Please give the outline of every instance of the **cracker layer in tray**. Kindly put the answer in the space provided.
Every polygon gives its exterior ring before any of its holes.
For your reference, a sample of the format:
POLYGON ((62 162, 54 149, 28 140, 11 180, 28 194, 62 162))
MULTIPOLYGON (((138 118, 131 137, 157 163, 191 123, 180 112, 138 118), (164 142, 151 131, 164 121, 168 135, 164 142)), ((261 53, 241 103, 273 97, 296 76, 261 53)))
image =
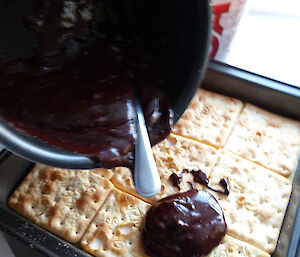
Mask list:
POLYGON ((188 109, 167 138, 152 149, 162 182, 161 193, 151 198, 143 198, 137 195, 133 183, 131 171, 123 167, 117 167, 113 171, 104 169, 89 171, 64 170, 37 165, 30 173, 9 199, 9 205, 22 215, 70 242, 79 242, 83 249, 96 256, 147 256, 144 251, 141 239, 144 219, 150 204, 165 196, 186 191, 192 188, 210 190, 195 181, 191 173, 183 173, 183 169, 204 171, 209 178, 211 187, 219 188, 219 180, 226 177, 231 189, 229 197, 210 191, 215 195, 224 211, 228 227, 227 233, 221 244, 210 253, 209 257, 227 256, 232 257, 252 256, 257 257, 269 256, 274 250, 291 191, 291 182, 284 176, 288 176, 295 170, 300 144, 299 123, 268 112, 248 104, 243 109, 243 104, 238 100, 199 89, 188 109), (172 172, 183 177, 179 187, 174 186, 170 178, 172 172))

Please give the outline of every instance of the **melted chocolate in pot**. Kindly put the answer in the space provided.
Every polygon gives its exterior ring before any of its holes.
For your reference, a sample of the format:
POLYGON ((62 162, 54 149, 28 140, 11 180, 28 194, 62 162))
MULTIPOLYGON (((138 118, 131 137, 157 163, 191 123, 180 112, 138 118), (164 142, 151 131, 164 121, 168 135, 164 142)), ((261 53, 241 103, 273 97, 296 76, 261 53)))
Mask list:
POLYGON ((221 241, 224 236, 227 227, 222 209, 215 198, 209 192, 193 189, 192 190, 167 197, 157 202, 151 207, 147 213, 143 235, 143 242, 146 252, 153 257, 192 257, 205 255, 210 253, 221 241))
POLYGON ((17 127, 26 132, 60 148, 84 155, 98 162, 107 167, 113 167, 121 165, 132 167, 134 146, 136 134, 135 129, 135 113, 134 98, 137 93, 143 106, 146 121, 152 144, 156 144, 169 134, 172 114, 169 108, 167 96, 165 92, 166 85, 158 76, 152 60, 145 52, 138 38, 131 32, 125 21, 117 25, 105 22, 98 27, 90 20, 84 20, 80 15, 80 9, 77 10, 78 19, 76 23, 69 28, 62 27, 63 21, 62 10, 63 0, 57 1, 40 1, 40 6, 37 15, 28 19, 28 24, 40 35, 40 45, 36 48, 34 58, 15 60, 0 66, 0 112, 3 117, 17 127))

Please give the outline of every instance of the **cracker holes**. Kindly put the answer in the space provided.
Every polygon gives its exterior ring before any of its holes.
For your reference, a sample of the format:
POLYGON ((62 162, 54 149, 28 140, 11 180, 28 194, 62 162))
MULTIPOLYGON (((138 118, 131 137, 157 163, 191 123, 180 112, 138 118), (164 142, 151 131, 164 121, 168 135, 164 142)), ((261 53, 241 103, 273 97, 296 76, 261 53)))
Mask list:
POLYGON ((125 178, 125 182, 128 186, 129 185, 131 184, 131 181, 128 177, 126 180, 125 178))
POLYGON ((262 135, 258 130, 256 133, 257 136, 262 136, 262 135))
POLYGON ((241 196, 238 198, 238 202, 241 203, 245 200, 245 197, 244 196, 241 196))

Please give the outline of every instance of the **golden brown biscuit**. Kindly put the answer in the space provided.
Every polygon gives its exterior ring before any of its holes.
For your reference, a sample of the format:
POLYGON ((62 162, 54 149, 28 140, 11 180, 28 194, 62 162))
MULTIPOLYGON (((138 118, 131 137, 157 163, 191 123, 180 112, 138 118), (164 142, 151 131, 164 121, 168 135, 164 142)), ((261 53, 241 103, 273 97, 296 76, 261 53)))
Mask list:
POLYGON ((172 130, 173 133, 183 136, 218 147, 222 147, 228 138, 231 131, 243 105, 241 101, 201 89, 198 89, 189 106, 175 126, 172 130))
POLYGON ((208 256, 209 257, 270 257, 270 254, 267 253, 257 248, 239 240, 227 235, 226 234, 220 245, 213 250, 208 256))
POLYGON ((235 127, 225 147, 231 151, 252 161, 256 162, 281 174, 287 177, 295 170, 298 159, 300 147, 300 122, 294 121, 270 112, 264 110, 247 103, 240 117, 238 123, 235 127))
POLYGON ((114 189, 107 198, 88 228, 81 241, 82 248, 95 256, 108 257, 116 256, 129 257, 138 257, 147 256, 144 251, 142 243, 142 232, 145 215, 150 205, 130 195, 121 192, 121 191, 114 189))
POLYGON ((96 169, 91 169, 90 171, 100 176, 105 179, 110 180, 112 177, 114 173, 113 174, 113 170, 104 168, 98 168, 96 169))
POLYGON ((91 172, 86 170, 68 170, 50 167, 38 164, 34 168, 10 197, 8 203, 11 208, 15 210, 23 216, 31 220, 35 223, 60 236, 70 242, 74 243, 79 241, 89 224, 111 190, 113 186, 110 182, 91 172))

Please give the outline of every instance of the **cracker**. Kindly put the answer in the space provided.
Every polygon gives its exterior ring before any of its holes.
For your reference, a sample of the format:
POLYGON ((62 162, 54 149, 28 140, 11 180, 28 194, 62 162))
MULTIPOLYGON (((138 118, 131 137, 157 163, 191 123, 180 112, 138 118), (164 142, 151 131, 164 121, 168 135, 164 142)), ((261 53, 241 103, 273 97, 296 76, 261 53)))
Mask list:
POLYGON ((105 179, 110 180, 112 177, 114 173, 113 174, 113 170, 104 168, 98 168, 96 169, 91 169, 90 171, 100 176, 105 179))
POLYGON ((10 207, 15 210, 23 216, 31 220, 37 224, 60 236, 70 242, 75 243, 79 241, 89 224, 111 190, 113 186, 110 182, 87 170, 68 170, 50 167, 38 164, 33 169, 17 189, 10 197, 8 202, 10 207))
POLYGON ((198 89, 193 99, 183 115, 172 130, 173 133, 203 142, 218 147, 222 147, 228 138, 243 104, 239 100, 221 95, 201 89, 198 89))
POLYGON ((233 152, 250 160, 256 162, 285 176, 288 176, 295 170, 298 158, 300 147, 300 122, 295 121, 264 110, 250 104, 247 104, 242 112, 237 125, 234 129, 225 147, 233 152))
POLYGON ((121 192, 121 191, 114 189, 107 198, 82 238, 81 245, 83 249, 95 256, 108 257, 114 256, 131 257, 140 257, 147 256, 144 251, 142 241, 142 232, 145 215, 150 205, 130 195, 121 192))
MULTIPOLYGON (((217 160, 218 152, 215 148, 183 137, 170 134, 167 138, 152 149, 160 176, 162 184, 160 193, 151 198, 142 198, 144 200, 151 203, 168 195, 178 193, 179 191, 171 182, 169 178, 173 172, 179 174, 185 169, 193 170, 198 170, 200 169, 204 171, 209 175, 217 160)), ((114 174, 111 180, 116 187, 140 198, 137 194, 133 183, 131 171, 126 168, 120 167, 115 169, 114 174)), ((187 182, 192 182, 193 178, 191 174, 183 174, 183 180, 180 185, 181 191, 185 191, 191 188, 190 184, 187 182)), ((199 184, 194 184, 195 188, 201 189, 203 187, 199 184)))
POLYGON ((223 256, 230 257, 272 257, 267 253, 257 248, 239 240, 227 235, 226 234, 220 245, 214 249, 213 250, 207 257, 219 257, 223 256))
POLYGON ((269 253, 274 251, 291 192, 291 185, 289 180, 257 164, 251 162, 227 151, 223 150, 217 163, 210 175, 210 185, 217 189, 220 179, 227 178, 231 190, 228 197, 223 195, 214 193, 220 204, 224 212, 228 228, 227 233, 237 238, 247 242, 269 253))

